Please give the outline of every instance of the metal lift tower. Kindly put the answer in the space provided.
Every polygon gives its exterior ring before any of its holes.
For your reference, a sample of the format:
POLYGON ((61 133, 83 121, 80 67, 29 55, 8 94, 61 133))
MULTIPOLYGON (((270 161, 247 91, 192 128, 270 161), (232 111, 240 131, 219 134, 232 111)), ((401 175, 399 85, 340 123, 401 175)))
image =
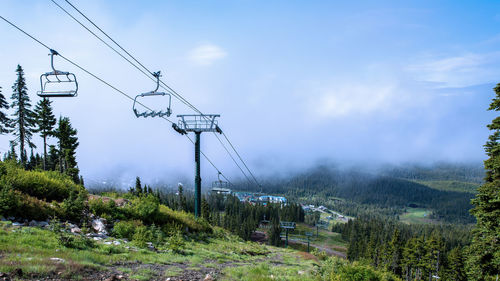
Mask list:
POLYGON ((200 164, 200 137, 202 132, 218 132, 220 135, 223 131, 218 127, 217 122, 215 119, 221 115, 215 114, 196 114, 194 115, 176 115, 179 119, 179 123, 177 124, 174 123, 172 126, 174 130, 183 135, 189 132, 195 132, 195 162, 196 166, 195 171, 195 217, 199 217, 201 214, 201 187, 200 164))

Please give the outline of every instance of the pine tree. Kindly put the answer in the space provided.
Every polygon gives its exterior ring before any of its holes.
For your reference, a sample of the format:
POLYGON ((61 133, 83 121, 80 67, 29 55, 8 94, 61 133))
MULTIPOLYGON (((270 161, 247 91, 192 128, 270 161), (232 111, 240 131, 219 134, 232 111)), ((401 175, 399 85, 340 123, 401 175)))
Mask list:
POLYGON ((53 145, 49 145, 49 150, 47 162, 47 169, 50 170, 56 170, 56 169, 59 164, 59 152, 55 146, 53 145))
POLYGON ((76 155, 76 149, 79 145, 77 136, 77 130, 72 127, 70 121, 68 117, 59 117, 58 128, 54 132, 54 134, 58 139, 59 168, 61 172, 68 174, 77 184, 79 181, 79 170, 77 166, 76 155))
POLYGON ((142 185, 141 182, 140 177, 137 176, 136 178, 135 189, 135 194, 139 196, 143 193, 142 185))
POLYGON ((465 281, 467 280, 464 269, 464 257, 462 251, 459 247, 455 247, 449 252, 448 257, 448 261, 449 267, 446 271, 446 275, 443 280, 458 281, 465 281))
POLYGON ((0 87, 0 134, 4 134, 12 132, 11 131, 11 121, 3 111, 9 108, 9 106, 4 95, 2 93, 2 87, 0 87))
POLYGON ((210 208, 208 203, 205 197, 202 198, 201 207, 202 217, 208 221, 209 221, 210 215, 210 208))
POLYGON ((401 264, 402 254, 402 244, 400 232, 398 228, 395 228, 391 241, 389 243, 387 251, 387 259, 388 257, 387 265, 387 269, 393 272, 394 274, 399 275, 402 273, 400 265, 401 264))
POLYGON ((179 211, 180 210, 186 211, 187 210, 186 199, 183 194, 183 185, 179 183, 178 188, 179 207, 179 211))
MULTIPOLYGON (((472 201, 474 208, 470 211, 476 218, 477 222, 475 228, 468 261, 468 276, 470 280, 483 280, 488 278, 488 276, 497 276, 497 280, 500 273, 500 169, 500 116, 494 119, 487 127, 493 132, 490 136, 484 147, 486 152, 489 157, 484 163, 486 171, 485 182, 478 190, 476 197, 472 201)), ((500 82, 494 89, 496 95, 489 107, 488 110, 500 111, 500 82)))
POLYGON ((15 109, 12 122, 14 128, 13 132, 15 137, 15 142, 20 145, 19 149, 20 153, 20 162, 25 166, 27 158, 25 145, 27 144, 30 148, 37 147, 31 141, 32 135, 35 125, 35 115, 31 108, 30 100, 27 92, 27 88, 22 67, 18 65, 16 70, 18 78, 12 87, 13 91, 11 98, 13 101, 10 107, 15 109))
POLYGON ((18 157, 15 149, 16 145, 15 141, 10 141, 10 149, 7 155, 7 159, 12 160, 18 161, 17 160, 18 157))
POLYGON ((35 107, 34 111, 36 115, 36 119, 37 131, 43 139, 44 157, 43 160, 43 169, 46 170, 47 168, 47 137, 54 135, 54 126, 56 125, 57 121, 52 111, 51 102, 48 98, 44 98, 39 101, 35 107))
POLYGON ((280 225, 279 220, 273 219, 271 222, 271 226, 269 235, 269 239, 268 241, 270 245, 277 246, 281 246, 281 236, 280 238, 281 229, 280 225))

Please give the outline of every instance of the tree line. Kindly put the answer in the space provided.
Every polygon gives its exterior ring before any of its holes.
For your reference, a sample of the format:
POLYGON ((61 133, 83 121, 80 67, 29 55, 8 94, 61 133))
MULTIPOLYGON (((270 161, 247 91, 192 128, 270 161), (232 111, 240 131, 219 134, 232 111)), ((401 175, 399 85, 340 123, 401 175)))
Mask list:
POLYGON ((39 100, 33 109, 29 95, 23 68, 19 64, 16 69, 17 78, 12 87, 11 103, 9 104, 2 92, 2 88, 0 86, 0 134, 10 134, 14 137, 10 142, 10 150, 4 154, 4 161, 9 160, 18 162, 24 168, 30 170, 36 169, 51 170, 55 170, 68 175, 72 178, 74 182, 83 184, 83 179, 79 174, 79 170, 76 158, 76 150, 79 144, 77 136, 77 130, 72 126, 69 118, 60 116, 57 120, 53 113, 52 102, 47 98, 43 98, 39 100), (33 150, 37 148, 33 141, 33 134, 39 134, 43 141, 43 151, 41 155, 33 150), (48 138, 55 138, 58 144, 48 144, 48 138), (14 112, 9 115, 6 111, 12 109, 14 112), (31 154, 28 156, 28 148, 31 154))
MULTIPOLYGON (((232 195, 212 194, 206 194, 202 196, 201 207, 201 216, 212 225, 221 227, 237 235, 245 240, 250 240, 253 232, 257 229, 262 222, 266 222, 270 227, 268 232, 270 244, 280 247, 281 241, 280 234, 281 230, 280 225, 280 221, 304 222, 305 218, 305 214, 301 205, 297 203, 277 204, 258 204, 254 205, 240 201, 237 197, 232 195)), ((158 199, 160 203, 165 205, 172 209, 192 213, 194 213, 194 193, 184 191, 183 185, 179 185, 177 192, 164 192, 146 185, 142 185, 140 178, 138 176, 134 187, 130 187, 128 193, 135 196, 151 194, 158 199)))
MULTIPOLYGON (((475 280, 479 281, 488 280, 499 280, 500 270, 500 117, 496 117, 487 127, 492 132, 484 146, 488 159, 483 162, 486 172, 483 185, 478 188, 476 196, 472 200, 473 208, 470 212, 476 217, 476 223, 472 229, 463 225, 405 225, 394 221, 372 217, 359 217, 355 220, 351 220, 345 225, 335 225, 332 230, 342 233, 343 238, 349 241, 347 257, 351 260, 364 260, 376 267, 387 269, 406 280, 432 280, 438 277, 444 280, 475 280)), ((500 82, 494 89, 495 95, 488 110, 500 112, 500 82)))
POLYGON ((376 216, 362 216, 343 225, 339 224, 334 225, 332 231, 341 233, 343 238, 349 242, 347 256, 350 261, 364 261, 375 267, 389 271, 405 280, 435 280, 433 276, 437 276, 444 280, 468 280, 464 266, 466 255, 466 248, 470 243, 472 237, 471 227, 459 225, 408 225, 376 216))

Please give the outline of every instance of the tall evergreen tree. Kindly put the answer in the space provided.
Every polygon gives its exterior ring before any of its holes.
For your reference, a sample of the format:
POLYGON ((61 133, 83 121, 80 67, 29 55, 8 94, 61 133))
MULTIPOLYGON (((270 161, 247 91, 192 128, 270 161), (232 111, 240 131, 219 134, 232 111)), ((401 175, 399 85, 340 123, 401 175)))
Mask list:
POLYGON ((135 194, 139 196, 143 193, 142 185, 141 182, 140 177, 137 176, 136 178, 135 189, 135 194))
POLYGON ((280 235, 281 233, 281 229, 279 220, 278 220, 275 219, 271 220, 271 227, 269 230, 269 235, 268 233, 269 238, 268 241, 270 245, 277 246, 281 246, 281 239, 280 235))
POLYGON ((47 170, 56 170, 57 167, 59 162, 59 152, 55 145, 49 145, 49 150, 47 162, 47 170))
MULTIPOLYGON (((485 183, 479 188, 476 197, 472 201, 475 207, 470 211, 476 218, 477 222, 474 230, 474 234, 468 261, 468 276, 470 280, 483 280, 488 279, 488 276, 496 276, 497 280, 500 273, 500 141, 500 116, 494 119, 487 127, 493 132, 490 136, 484 147, 489 159, 485 160, 484 165, 486 170, 485 183)), ((494 89, 496 95, 489 107, 488 110, 500 111, 500 82, 494 89)))
POLYGON ((6 116, 8 115, 2 111, 5 110, 9 108, 9 106, 4 95, 2 93, 2 87, 0 87, 0 134, 4 134, 12 132, 11 131, 11 120, 6 116))
POLYGON ((443 280, 459 281, 463 281, 467 280, 464 269, 464 257, 462 251, 459 247, 456 247, 452 249, 448 255, 448 262, 449 266, 450 266, 448 270, 445 271, 446 275, 443 280))
POLYGON ((15 141, 10 141, 10 149, 7 155, 7 159, 12 160, 16 160, 16 162, 18 157, 15 150, 16 145, 15 141))
POLYGON ((13 132, 15 137, 14 141, 20 145, 19 149, 20 153, 20 161, 25 166, 27 158, 25 145, 27 144, 30 148, 36 147, 31 140, 35 125, 35 114, 31 109, 31 103, 27 92, 27 88, 22 67, 18 65, 16 70, 17 74, 17 79, 12 87, 13 93, 11 97, 12 101, 11 108, 15 109, 12 120, 14 129, 13 132))
POLYGON ((77 130, 73 128, 68 117, 60 117, 58 123, 58 127, 53 134, 58 138, 58 143, 59 147, 58 151, 59 155, 59 167, 60 171, 69 175, 77 184, 79 181, 79 170, 77 166, 76 155, 76 149, 79 145, 77 136, 77 130))
POLYGON ((44 155, 43 160, 43 169, 47 171, 47 137, 54 134, 54 126, 56 125, 57 121, 52 111, 51 102, 48 98, 44 98, 39 101, 35 107, 34 111, 36 115, 36 121, 37 131, 43 139, 43 151, 44 155))
POLYGON ((179 206, 179 210, 187 211, 186 199, 183 194, 183 186, 180 182, 178 185, 178 190, 179 206))

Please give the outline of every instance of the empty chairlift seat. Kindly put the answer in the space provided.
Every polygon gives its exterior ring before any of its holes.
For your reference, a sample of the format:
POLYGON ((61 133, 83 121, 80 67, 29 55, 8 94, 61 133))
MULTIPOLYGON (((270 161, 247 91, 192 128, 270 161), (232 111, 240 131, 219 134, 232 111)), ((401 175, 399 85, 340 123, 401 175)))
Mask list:
POLYGON ((166 116, 168 117, 172 114, 171 107, 171 95, 167 93, 162 92, 158 92, 159 87, 160 71, 157 72, 153 73, 153 76, 157 79, 156 83, 157 82, 155 90, 145 93, 140 94, 135 97, 133 105, 133 111, 136 117, 162 117, 166 116), (165 108, 159 110, 146 108, 146 110, 140 112, 136 105, 140 105, 145 108, 148 105, 143 105, 139 100, 146 97, 155 97, 153 96, 160 97, 168 97, 167 103, 162 104, 160 101, 160 103, 156 102, 155 105, 166 105, 165 108))
POLYGON ((73 97, 77 96, 78 90, 78 83, 76 77, 73 73, 62 71, 56 70, 54 67, 54 56, 59 55, 57 51, 51 49, 50 51, 52 72, 43 73, 40 77, 41 90, 37 94, 38 96, 47 98, 54 97, 73 97))

